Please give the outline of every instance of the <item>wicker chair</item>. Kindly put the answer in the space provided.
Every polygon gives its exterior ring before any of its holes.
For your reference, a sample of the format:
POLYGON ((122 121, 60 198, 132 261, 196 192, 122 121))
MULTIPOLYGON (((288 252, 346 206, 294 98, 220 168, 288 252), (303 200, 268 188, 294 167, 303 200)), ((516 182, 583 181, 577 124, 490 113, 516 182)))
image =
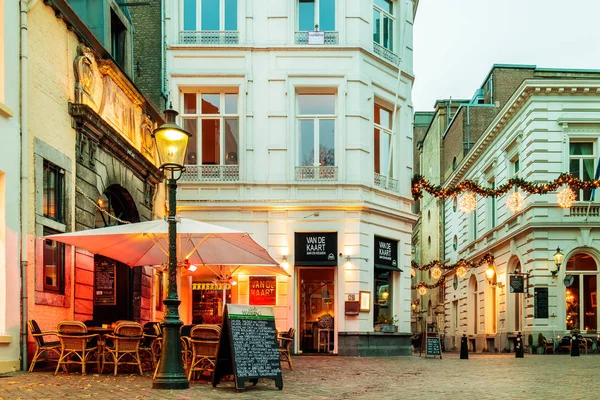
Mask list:
POLYGON ((550 351, 554 354, 555 352, 554 340, 550 339, 544 337, 544 354, 547 354, 549 350, 550 351))
POLYGON ((571 346, 572 340, 571 336, 564 336, 559 343, 558 349, 557 353, 559 353, 561 349, 566 349, 569 353, 571 350, 571 346))
POLYGON ((284 361, 288 363, 290 370, 293 370, 293 366, 291 357, 290 352, 290 348, 293 342, 294 337, 295 333, 295 328, 290 328, 288 332, 285 332, 278 336, 279 345, 278 348, 279 353, 280 361, 284 361))
POLYGON ((220 327, 216 325, 198 325, 192 328, 189 341, 192 351, 192 357, 188 373, 188 380, 191 380, 195 372, 201 374, 206 371, 211 377, 214 372, 221 331, 220 327))
POLYGON ((87 328, 82 322, 74 321, 63 321, 58 324, 57 331, 57 335, 60 341, 61 347, 61 351, 57 366, 54 374, 56 375, 60 367, 75 364, 80 364, 82 369, 82 375, 86 374, 86 366, 91 356, 96 356, 95 362, 99 367, 98 346, 97 342, 99 334, 87 334, 87 328))
POLYGON ((112 363, 114 366, 114 375, 117 376, 118 365, 137 365, 141 376, 143 373, 139 352, 140 343, 143 338, 143 327, 138 323, 126 321, 119 324, 115 327, 114 335, 105 335, 106 338, 112 340, 112 344, 107 344, 105 354, 102 363, 102 371, 106 363, 112 363), (126 356, 130 357, 132 361, 121 361, 126 356), (106 360, 112 358, 112 361, 106 360))
POLYGON ((157 362, 158 352, 159 350, 156 343, 158 336, 155 326, 156 322, 148 322, 144 324, 143 331, 143 339, 139 347, 139 351, 140 355, 146 355, 150 360, 152 370, 155 368, 157 362))
POLYGON ((44 340, 44 336, 57 336, 57 331, 41 331, 38 324, 35 320, 30 320, 32 321, 28 321, 28 326, 31 333, 35 341, 36 345, 36 350, 30 365, 29 372, 32 372, 38 359, 46 352, 54 352, 59 358, 61 353, 60 350, 60 341, 53 341, 47 342, 44 340))

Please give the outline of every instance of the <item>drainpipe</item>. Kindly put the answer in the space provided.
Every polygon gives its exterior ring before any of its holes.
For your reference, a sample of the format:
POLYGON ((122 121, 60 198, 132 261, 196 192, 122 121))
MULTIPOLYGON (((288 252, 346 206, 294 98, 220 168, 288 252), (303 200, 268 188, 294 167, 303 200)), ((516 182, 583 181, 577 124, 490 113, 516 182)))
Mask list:
POLYGON ((28 4, 26 0, 20 0, 20 120, 21 138, 20 159, 21 163, 20 168, 20 255, 21 281, 21 338, 20 342, 21 346, 21 370, 27 370, 27 342, 28 338, 27 333, 27 308, 28 304, 27 289, 28 241, 27 243, 28 223, 28 152, 29 148, 28 143, 27 102, 28 104, 27 91, 27 72, 28 62, 27 22, 28 4))

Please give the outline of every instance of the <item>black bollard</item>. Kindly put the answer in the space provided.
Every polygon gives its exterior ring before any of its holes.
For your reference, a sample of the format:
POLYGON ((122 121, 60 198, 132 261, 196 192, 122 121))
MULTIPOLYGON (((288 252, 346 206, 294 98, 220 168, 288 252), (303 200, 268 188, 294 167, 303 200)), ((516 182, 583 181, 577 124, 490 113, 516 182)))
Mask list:
POLYGON ((463 336, 461 339, 460 359, 468 359, 468 341, 465 333, 463 336))
POLYGON ((571 347, 571 356, 580 356, 579 347, 579 335, 577 334, 573 334, 572 338, 571 347))
POLYGON ((522 336, 521 332, 518 332, 515 344, 515 357, 518 358, 524 358, 524 350, 523 345, 522 336))

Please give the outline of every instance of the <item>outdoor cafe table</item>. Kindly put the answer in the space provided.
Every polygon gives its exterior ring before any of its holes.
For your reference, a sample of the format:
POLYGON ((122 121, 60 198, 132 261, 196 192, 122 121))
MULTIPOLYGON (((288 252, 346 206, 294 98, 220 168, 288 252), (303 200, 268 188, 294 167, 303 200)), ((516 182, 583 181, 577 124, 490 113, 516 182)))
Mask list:
POLYGON ((102 372, 102 367, 104 363, 106 341, 105 334, 114 334, 114 328, 106 327, 108 328, 100 327, 88 327, 88 334, 98 334, 99 336, 98 340, 97 340, 99 356, 99 361, 101 364, 98 368, 99 372, 102 372))

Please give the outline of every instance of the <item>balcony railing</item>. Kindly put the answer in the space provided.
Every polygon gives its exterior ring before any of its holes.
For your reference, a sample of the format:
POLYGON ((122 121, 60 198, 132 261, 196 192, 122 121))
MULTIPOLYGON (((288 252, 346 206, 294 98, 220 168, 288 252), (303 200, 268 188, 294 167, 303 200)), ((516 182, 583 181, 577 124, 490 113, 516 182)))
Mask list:
POLYGON ((179 44, 192 45, 234 45, 239 43, 239 31, 181 31, 180 33, 179 44))
POLYGON ((574 206, 570 208, 569 216, 574 217, 600 217, 600 205, 586 205, 584 206, 574 206))
POLYGON ((399 181, 395 179, 381 175, 380 174, 375 172, 374 175, 374 186, 388 190, 396 192, 399 192, 399 181))
POLYGON ((400 63, 400 57, 391 51, 375 42, 373 42, 373 49, 375 54, 394 65, 394 66, 398 66, 400 63))
POLYGON ((296 169, 296 181, 337 181, 337 166, 297 166, 296 169))
POLYGON ((299 31, 295 33, 295 44, 304 45, 338 45, 338 32, 334 31, 315 31, 311 32, 305 31, 299 31))
POLYGON ((182 175, 181 180, 183 182, 235 182, 239 181, 239 165, 185 165, 186 169, 182 175))

